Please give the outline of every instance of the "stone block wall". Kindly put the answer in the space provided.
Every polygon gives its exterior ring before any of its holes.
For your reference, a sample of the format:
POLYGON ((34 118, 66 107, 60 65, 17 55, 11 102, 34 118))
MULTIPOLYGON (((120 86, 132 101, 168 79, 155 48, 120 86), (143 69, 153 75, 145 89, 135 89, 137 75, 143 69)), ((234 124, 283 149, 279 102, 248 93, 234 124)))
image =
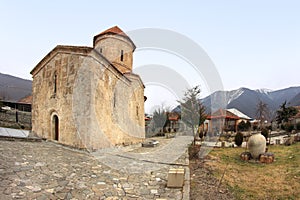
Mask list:
POLYGON ((13 110, 9 111, 1 111, 0 114, 0 126, 7 127, 16 128, 20 128, 31 129, 31 114, 30 112, 26 112, 20 111, 13 110))
POLYGON ((103 35, 96 40, 95 45, 95 49, 103 55, 112 63, 123 73, 132 71, 133 57, 133 48, 134 48, 130 42, 126 39, 121 36, 115 35, 103 35), (121 50, 123 53, 122 60, 121 59, 121 50))
POLYGON ((58 116, 59 126, 59 135, 57 140, 62 143, 80 148, 95 149, 116 145, 140 142, 145 137, 144 126, 144 88, 140 81, 133 77, 126 77, 114 68, 94 50, 87 47, 83 48, 59 46, 49 54, 45 59, 41 61, 40 65, 33 73, 33 82, 32 131, 39 136, 50 139, 55 139, 55 129, 54 116, 58 116))

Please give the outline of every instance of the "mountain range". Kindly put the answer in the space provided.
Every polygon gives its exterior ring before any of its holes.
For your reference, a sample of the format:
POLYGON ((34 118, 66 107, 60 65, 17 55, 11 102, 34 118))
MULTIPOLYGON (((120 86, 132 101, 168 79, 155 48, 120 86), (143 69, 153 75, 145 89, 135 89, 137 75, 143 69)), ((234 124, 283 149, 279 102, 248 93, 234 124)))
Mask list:
MULTIPOLYGON (((298 87, 291 87, 279 90, 272 91, 267 89, 263 89, 253 90, 246 88, 240 88, 235 90, 227 91, 219 91, 215 92, 208 96, 204 98, 199 100, 206 108, 206 112, 209 114, 221 108, 225 108, 229 109, 231 108, 235 108, 242 112, 253 119, 257 118, 256 114, 257 108, 258 103, 261 101, 266 104, 270 113, 270 119, 274 119, 276 112, 279 108, 282 103, 287 102, 287 106, 300 106, 300 86, 298 87)), ((172 111, 180 112, 180 106, 178 106, 172 111)))
POLYGON ((256 112, 258 103, 261 101, 267 105, 270 112, 270 118, 273 119, 276 115, 276 111, 279 109, 280 105, 286 101, 288 106, 300 106, 300 87, 290 87, 284 89, 273 91, 265 89, 252 90, 247 88, 240 88, 236 90, 228 91, 220 91, 216 92, 201 100, 201 101, 206 107, 208 112, 210 112, 220 108, 220 107, 227 108, 235 108, 252 118, 256 118, 256 112))
MULTIPOLYGON (((267 89, 263 89, 253 90, 246 88, 240 88, 235 90, 227 91, 219 91, 215 92, 208 96, 200 100, 206 108, 206 112, 209 113, 213 112, 220 108, 235 108, 252 118, 256 118, 257 103, 260 101, 264 102, 269 107, 271 119, 275 116, 276 112, 281 104, 286 101, 288 106, 300 106, 300 86, 298 87, 291 87, 279 90, 272 91, 267 89)), ((26 96, 31 95, 32 85, 32 81, 20 78, 5 74, 0 73, 0 99, 8 101, 18 101, 26 96)), ((180 106, 177 106, 173 111, 180 112, 180 106)))
POLYGON ((11 101, 16 102, 25 97, 29 95, 31 95, 32 87, 32 81, 5 74, 0 73, 0 99, 7 101, 11 101))

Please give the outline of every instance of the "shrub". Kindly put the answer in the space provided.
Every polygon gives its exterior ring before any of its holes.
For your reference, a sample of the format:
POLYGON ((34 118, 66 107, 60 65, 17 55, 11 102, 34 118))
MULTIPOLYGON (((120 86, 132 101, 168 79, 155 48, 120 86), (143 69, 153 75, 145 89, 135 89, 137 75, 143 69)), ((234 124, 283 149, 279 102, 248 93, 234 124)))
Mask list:
POLYGON ((261 134, 266 138, 267 141, 268 137, 268 129, 264 128, 261 130, 261 134))
POLYGON ((253 128, 254 131, 258 129, 258 126, 256 125, 254 125, 253 128))
POLYGON ((251 125, 251 124, 248 120, 247 122, 241 121, 238 125, 238 130, 241 131, 246 131, 250 129, 251 125))
POLYGON ((300 123, 299 121, 296 125, 296 128, 299 132, 300 130, 300 123))
POLYGON ((250 121, 247 121, 245 126, 246 130, 249 130, 251 128, 251 124, 250 121))
POLYGON ((235 136, 235 143, 237 146, 241 146, 243 142, 243 134, 240 132, 238 132, 235 136))
POLYGON ((246 123, 243 121, 241 121, 238 125, 238 130, 241 131, 245 131, 246 127, 246 123))
POLYGON ((202 139, 204 136, 204 134, 202 130, 201 130, 199 134, 200 139, 202 139))
POLYGON ((293 128, 294 130, 294 125, 290 124, 288 124, 285 126, 285 130, 288 132, 292 132, 293 128))
POLYGON ((267 127, 267 129, 272 131, 272 125, 271 125, 267 127))

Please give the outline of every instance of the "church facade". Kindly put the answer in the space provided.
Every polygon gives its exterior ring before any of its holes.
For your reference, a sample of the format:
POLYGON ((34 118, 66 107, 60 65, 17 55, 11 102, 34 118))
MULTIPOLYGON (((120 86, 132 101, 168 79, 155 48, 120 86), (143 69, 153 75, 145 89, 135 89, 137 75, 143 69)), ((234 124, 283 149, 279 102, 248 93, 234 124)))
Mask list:
POLYGON ((141 142, 145 137, 144 104, 144 84, 138 75, 132 73, 133 53, 135 49, 135 45, 132 41, 119 27, 115 26, 95 36, 93 40, 93 47, 67 46, 57 46, 43 58, 31 72, 33 79, 32 93, 33 97, 32 110, 32 132, 38 136, 71 146, 93 150, 117 145, 141 142))

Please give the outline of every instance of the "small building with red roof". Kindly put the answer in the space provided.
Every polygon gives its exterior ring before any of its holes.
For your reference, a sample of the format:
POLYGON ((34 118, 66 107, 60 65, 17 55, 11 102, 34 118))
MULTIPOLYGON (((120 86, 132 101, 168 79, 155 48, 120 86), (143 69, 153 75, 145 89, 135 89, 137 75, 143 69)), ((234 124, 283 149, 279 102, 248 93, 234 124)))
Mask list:
POLYGON ((214 132, 220 133, 224 131, 232 131, 236 132, 237 130, 238 121, 240 120, 240 117, 229 111, 225 109, 220 109, 210 115, 207 116, 207 124, 208 132, 216 133, 214 132))

